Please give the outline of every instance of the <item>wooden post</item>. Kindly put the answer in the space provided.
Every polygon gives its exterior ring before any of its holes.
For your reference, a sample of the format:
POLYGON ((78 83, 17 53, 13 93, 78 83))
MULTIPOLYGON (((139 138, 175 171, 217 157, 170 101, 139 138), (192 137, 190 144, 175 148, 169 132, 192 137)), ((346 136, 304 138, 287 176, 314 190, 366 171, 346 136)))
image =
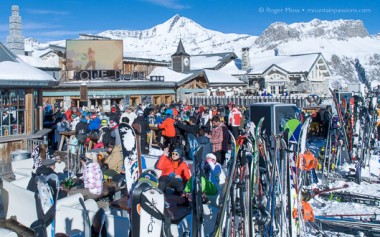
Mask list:
POLYGON ((135 129, 136 137, 136 145, 137 149, 138 163, 138 168, 139 176, 142 172, 142 168, 141 151, 141 136, 140 138, 141 130, 141 125, 137 123, 135 123, 131 126, 135 129))
POLYGON ((38 106, 38 117, 39 123, 38 130, 42 130, 43 128, 43 113, 42 106, 38 106))
POLYGON ((34 113, 35 109, 35 107, 33 97, 33 90, 26 90, 25 99, 25 109, 26 111, 24 127, 24 133, 27 134, 33 134, 31 133, 35 132, 36 126, 35 127, 36 122, 35 119, 36 117, 34 113))

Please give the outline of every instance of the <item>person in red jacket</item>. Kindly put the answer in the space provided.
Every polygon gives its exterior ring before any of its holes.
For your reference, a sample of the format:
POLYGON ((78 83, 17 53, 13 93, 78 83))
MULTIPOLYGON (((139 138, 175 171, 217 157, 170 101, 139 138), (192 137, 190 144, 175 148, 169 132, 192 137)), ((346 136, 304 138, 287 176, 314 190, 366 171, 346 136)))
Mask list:
POLYGON ((165 192, 171 189, 171 193, 181 195, 183 191, 185 185, 190 178, 191 174, 188 166, 186 162, 182 158, 182 151, 180 148, 176 148, 172 151, 169 157, 169 149, 170 148, 166 147, 163 154, 156 163, 155 168, 161 170, 162 173, 159 179, 159 183, 158 188, 165 192))
POLYGON ((169 108, 166 112, 166 118, 159 126, 158 124, 158 128, 162 130, 162 135, 165 139, 164 143, 164 147, 168 147, 169 144, 174 144, 175 142, 174 140, 176 135, 175 128, 174 123, 175 125, 175 121, 172 117, 172 112, 169 108))

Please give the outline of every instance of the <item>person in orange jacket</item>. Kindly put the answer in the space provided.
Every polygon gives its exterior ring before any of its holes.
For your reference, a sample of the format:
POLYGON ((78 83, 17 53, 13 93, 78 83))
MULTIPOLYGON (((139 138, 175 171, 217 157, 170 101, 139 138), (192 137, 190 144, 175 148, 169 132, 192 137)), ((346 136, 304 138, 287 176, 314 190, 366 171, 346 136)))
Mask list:
POLYGON ((176 148, 172 151, 169 157, 169 149, 170 148, 166 147, 163 154, 156 163, 155 168, 162 171, 161 175, 159 179, 159 183, 158 188, 165 192, 171 191, 172 194, 178 194, 178 195, 182 194, 185 185, 191 177, 191 174, 188 166, 181 156, 182 156, 182 151, 180 148, 176 148))
POLYGON ((168 147, 169 144, 174 144, 174 140, 176 135, 175 128, 174 123, 175 125, 175 121, 172 117, 172 110, 168 109, 166 112, 166 118, 159 126, 158 124, 158 128, 162 130, 162 137, 163 135, 165 139, 164 143, 164 147, 168 147))

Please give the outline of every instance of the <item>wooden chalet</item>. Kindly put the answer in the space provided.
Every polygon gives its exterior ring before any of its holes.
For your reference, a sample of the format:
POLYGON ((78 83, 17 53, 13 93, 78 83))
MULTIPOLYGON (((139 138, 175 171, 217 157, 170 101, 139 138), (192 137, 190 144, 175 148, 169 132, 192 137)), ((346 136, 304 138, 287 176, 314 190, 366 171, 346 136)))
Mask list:
POLYGON ((33 138, 40 138, 49 131, 43 129, 42 112, 42 89, 58 85, 58 81, 48 74, 26 63, 0 43, 0 112, 2 116, 0 122, 0 175, 11 171, 11 152, 19 149, 26 150, 27 146, 27 140, 33 138))

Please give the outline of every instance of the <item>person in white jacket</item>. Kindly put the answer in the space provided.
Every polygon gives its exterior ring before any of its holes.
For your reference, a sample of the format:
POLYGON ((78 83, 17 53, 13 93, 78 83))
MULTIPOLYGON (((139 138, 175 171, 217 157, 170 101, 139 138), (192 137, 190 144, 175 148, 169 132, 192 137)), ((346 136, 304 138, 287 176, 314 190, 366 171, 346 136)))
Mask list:
POLYGON ((218 189, 220 180, 220 176, 222 169, 221 165, 217 162, 217 158, 216 157, 213 153, 210 153, 206 155, 206 161, 210 168, 209 172, 206 175, 207 178, 212 182, 214 186, 218 189))
POLYGON ((242 113, 241 113, 236 105, 231 106, 233 107, 229 114, 228 123, 230 125, 231 129, 231 131, 235 139, 238 137, 239 133, 239 128, 242 117, 242 113))
POLYGON ((119 125, 122 121, 123 123, 123 118, 127 117, 129 119, 128 124, 132 126, 132 125, 134 121, 137 117, 137 116, 133 111, 131 107, 128 107, 125 112, 121 115, 119 123, 119 125))

